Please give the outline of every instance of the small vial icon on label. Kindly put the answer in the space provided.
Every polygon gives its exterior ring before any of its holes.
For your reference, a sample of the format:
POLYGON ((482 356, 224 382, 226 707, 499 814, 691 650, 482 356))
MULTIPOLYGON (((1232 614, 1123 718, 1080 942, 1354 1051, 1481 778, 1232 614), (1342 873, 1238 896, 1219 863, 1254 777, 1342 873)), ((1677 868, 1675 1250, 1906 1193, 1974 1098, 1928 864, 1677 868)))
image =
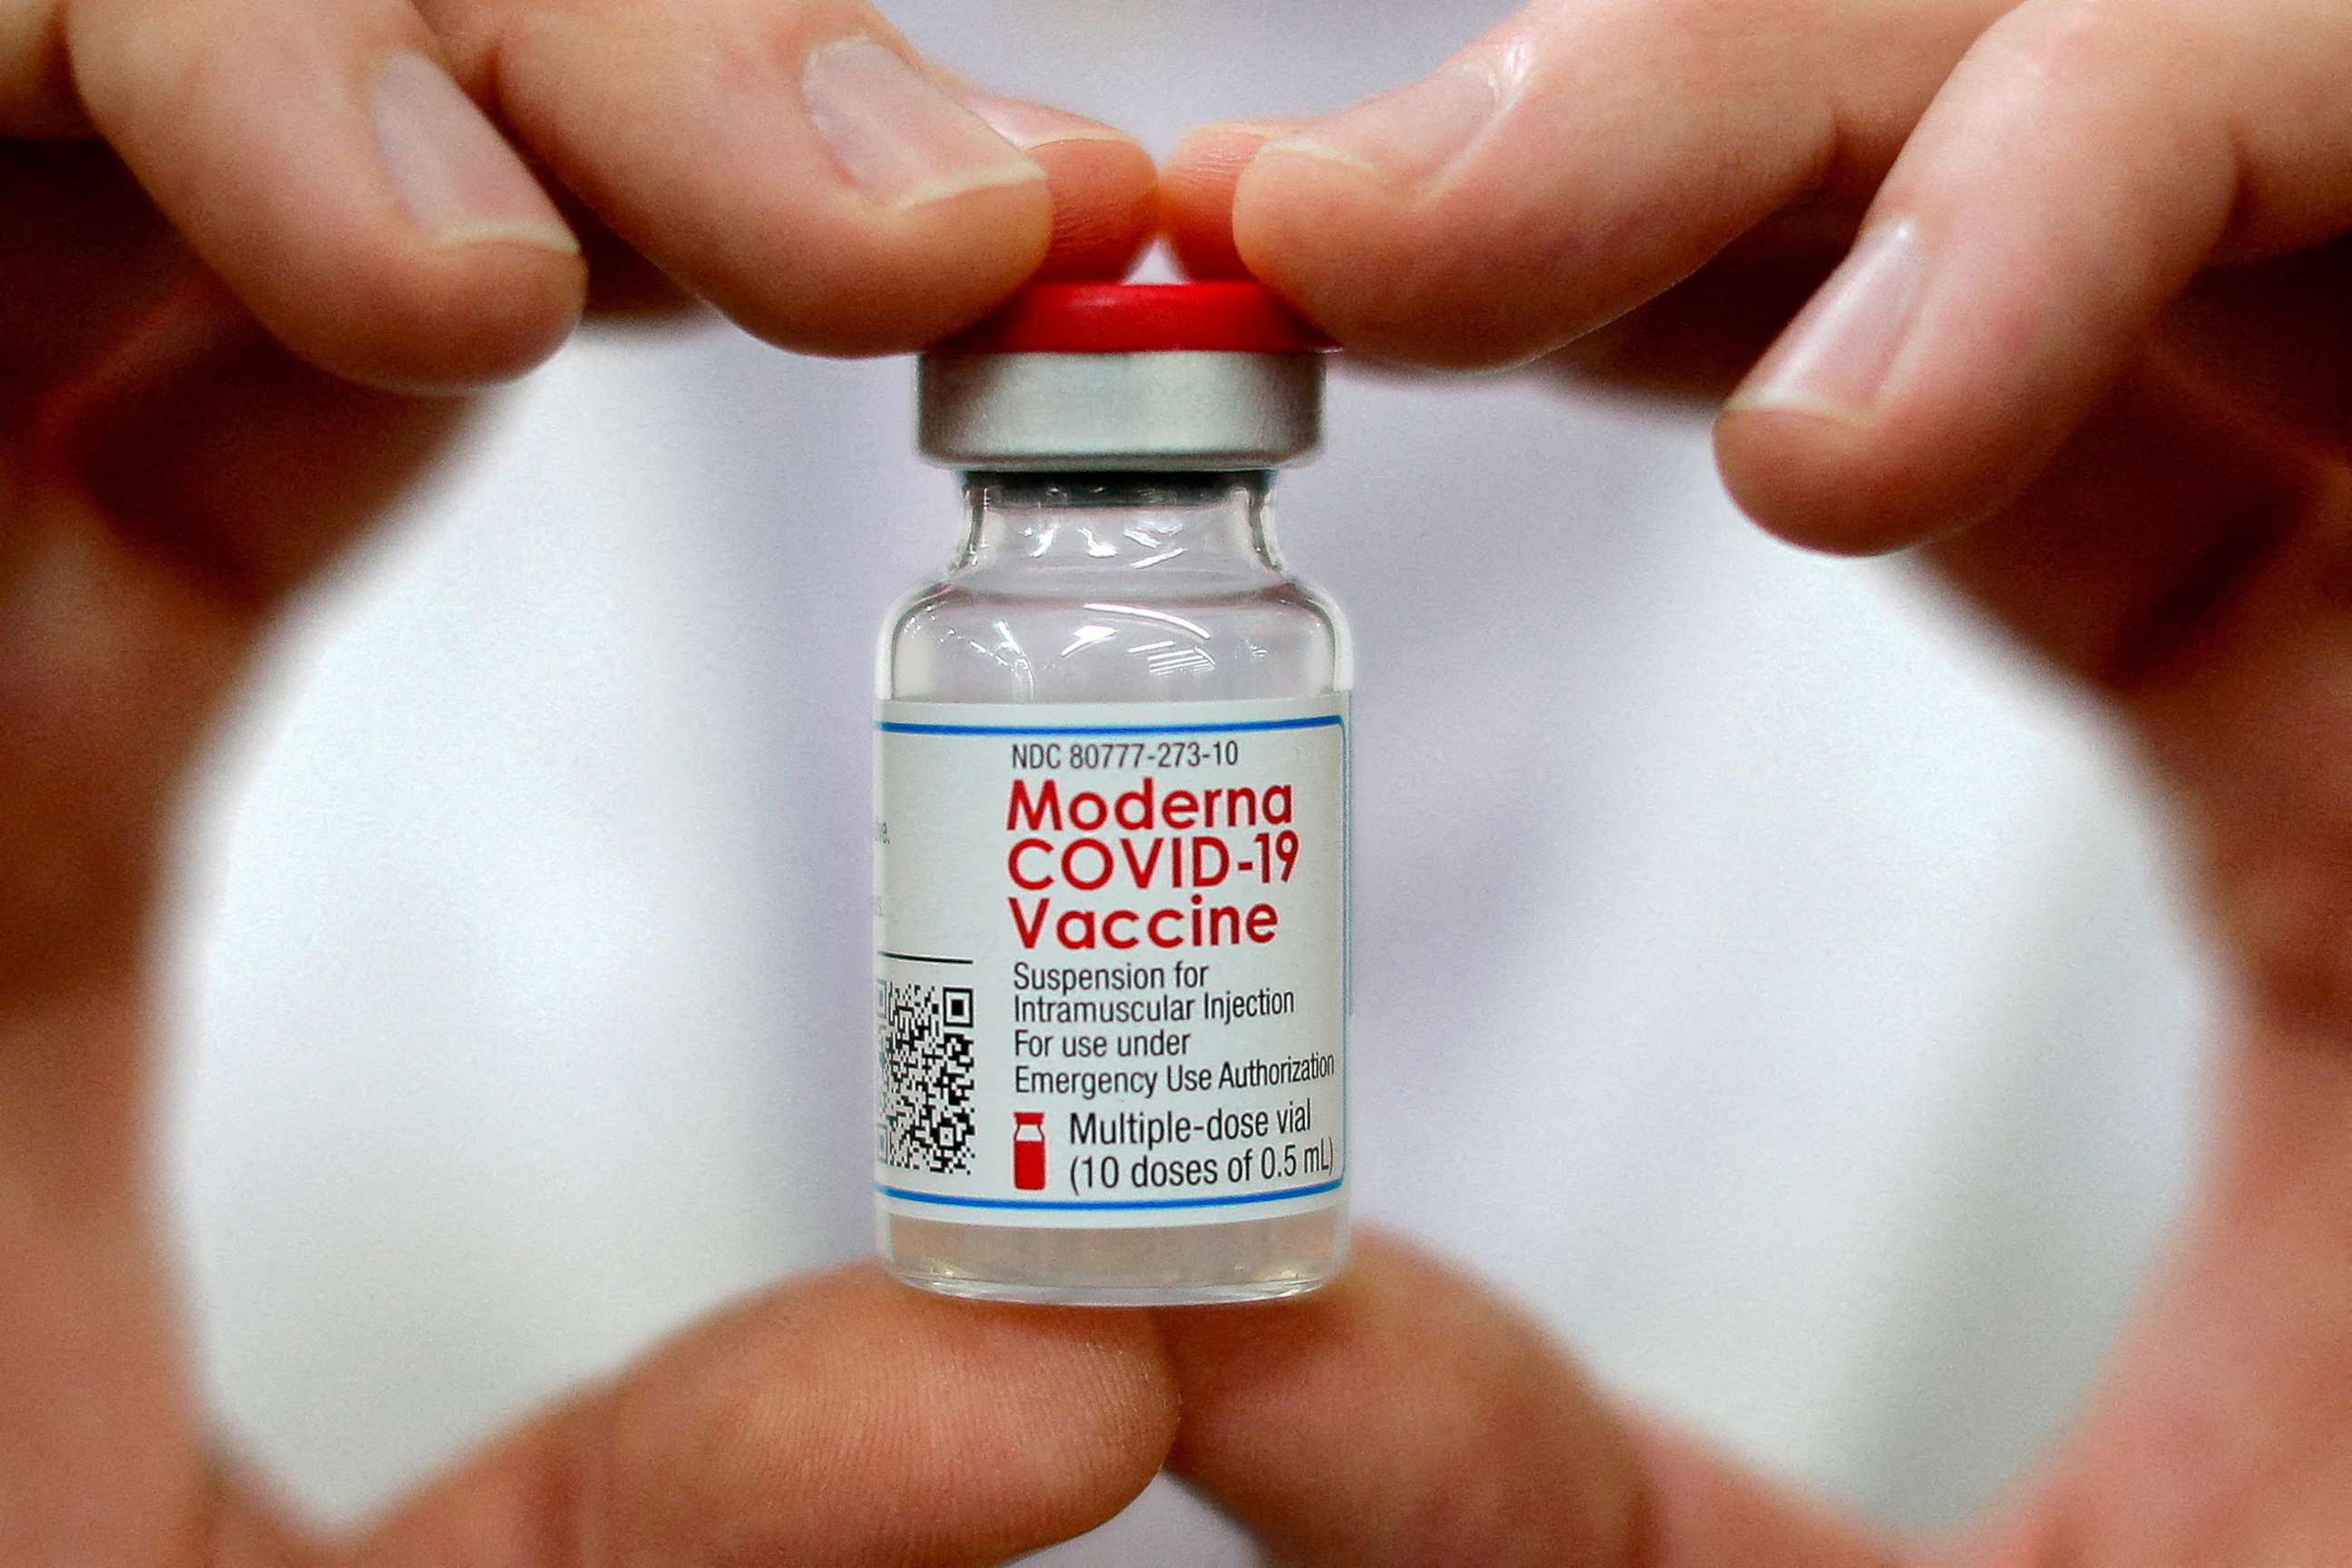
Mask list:
POLYGON ((1024 1191, 1042 1191, 1047 1186, 1045 1118, 1043 1112, 1015 1112, 1013 1138, 1013 1179, 1014 1189, 1024 1191))
POLYGON ((961 479, 962 533, 947 568, 893 609, 880 637, 875 725, 876 1159, 877 1238, 883 1260, 902 1281, 947 1295, 1069 1304, 1147 1305, 1264 1300, 1315 1289, 1340 1270, 1347 1241, 1351 649, 1339 610, 1287 569, 1276 547, 1269 499, 1275 470, 1317 445, 1325 344, 1255 283, 1040 285, 919 363, 920 447, 961 479))

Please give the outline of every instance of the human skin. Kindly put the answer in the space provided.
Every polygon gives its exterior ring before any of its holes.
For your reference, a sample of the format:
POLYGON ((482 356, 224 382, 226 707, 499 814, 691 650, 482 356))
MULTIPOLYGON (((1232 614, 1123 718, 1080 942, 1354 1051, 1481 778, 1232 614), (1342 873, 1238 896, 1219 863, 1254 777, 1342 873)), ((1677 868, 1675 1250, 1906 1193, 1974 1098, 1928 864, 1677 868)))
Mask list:
POLYGON ((1977 1529, 1933 1544, 1886 1541, 1608 1401, 1541 1332, 1470 1279, 1376 1237, 1330 1290, 1284 1307, 1150 1315, 1001 1310, 922 1298, 859 1268, 781 1283, 526 1422, 350 1536, 316 1536, 213 1441, 197 1402, 155 1215, 150 924, 176 784, 270 619, 446 443, 476 390, 551 352, 584 310, 662 314, 690 295, 787 348, 891 353, 935 340, 1037 271, 1115 276, 1150 231, 1154 172, 1131 141, 1054 110, 973 97, 857 5, 711 0, 0 0, 0 1563, 457 1564, 987 1563, 1090 1528, 1170 1464, 1290 1563, 1562 1563, 1614 1568, 1962 1563, 1977 1568, 2302 1568, 2352 1560, 2352 669, 2346 468, 2352 430, 2352 16, 2319 0, 2039 0, 2015 8, 1948 0, 1546 0, 1481 40, 1411 96, 1318 121, 1204 128, 1172 156, 1161 184, 1168 231, 1196 270, 1251 269, 1353 348, 1414 363, 1516 362, 1720 396, 1862 228, 1856 259, 1733 396, 1717 428, 1726 480, 1765 527, 1821 550, 1919 548, 2000 623, 2107 700, 2163 787, 2232 987, 2201 1184, 2092 1406, 2044 1469, 1977 1529))

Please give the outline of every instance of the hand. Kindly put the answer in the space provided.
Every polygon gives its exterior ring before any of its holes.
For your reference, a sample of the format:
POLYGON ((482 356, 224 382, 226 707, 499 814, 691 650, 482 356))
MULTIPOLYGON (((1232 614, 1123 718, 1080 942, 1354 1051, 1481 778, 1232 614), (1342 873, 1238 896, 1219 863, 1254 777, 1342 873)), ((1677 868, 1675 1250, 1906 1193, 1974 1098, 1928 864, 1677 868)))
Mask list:
MULTIPOLYGON (((555 347, 593 290, 600 307, 657 304, 674 283, 783 345, 834 353, 908 349, 965 321, 1035 270, 1118 273, 1150 230, 1152 168, 1130 140, 1051 110, 978 97, 920 61, 877 16, 847 0, 0 0, 0 1563, 275 1564, 313 1550, 207 1436, 186 1364, 150 1187, 151 1035, 145 935, 174 784, 272 614, 446 442, 467 407, 457 392, 516 373, 555 347)), ((1149 1327, 1133 1319, 958 1310, 856 1273, 792 1284, 719 1320, 495 1445, 347 1550, 383 1563, 994 1561, 1114 1512, 1154 1471, 1174 1421, 1149 1327)))
POLYGON ((914 58, 884 21, 856 4, 693 0, 657 6, 476 0, 0 0, 0 994, 71 963, 128 963, 169 782, 261 620, 446 441, 464 401, 408 393, 469 389, 523 370, 565 336, 586 298, 585 246, 604 299, 640 305, 677 284, 783 345, 831 353, 909 349, 980 313, 1033 271, 1118 273, 1152 228, 1153 174, 1148 156, 1120 134, 1049 109, 973 95, 914 58))
POLYGON ((1564 372, 1717 394, 1786 325, 1717 422, 1717 453, 1734 495, 1769 529, 1811 547, 1853 552, 1917 544, 1990 615, 2108 701, 2160 776, 2235 987, 2202 1187, 2086 1418, 2044 1471, 1958 1550, 1906 1553, 1598 1399, 1525 1323, 1435 1266, 1374 1247, 1335 1290, 1290 1310, 1170 1318, 1186 1411, 1175 1462, 1294 1563, 1572 1563, 1692 1568, 1951 1563, 1988 1567, 2179 1568, 2352 1561, 2352 14, 2301 0, 2032 0, 2016 6, 1964 0, 1541 0, 1423 81, 1324 121, 1209 128, 1187 141, 1163 175, 1179 245, 1197 270, 1254 269, 1349 345, 1422 364, 1499 364, 1561 350, 1564 372), (1844 250, 1859 214, 1862 240, 1824 289, 1819 262, 1844 250))

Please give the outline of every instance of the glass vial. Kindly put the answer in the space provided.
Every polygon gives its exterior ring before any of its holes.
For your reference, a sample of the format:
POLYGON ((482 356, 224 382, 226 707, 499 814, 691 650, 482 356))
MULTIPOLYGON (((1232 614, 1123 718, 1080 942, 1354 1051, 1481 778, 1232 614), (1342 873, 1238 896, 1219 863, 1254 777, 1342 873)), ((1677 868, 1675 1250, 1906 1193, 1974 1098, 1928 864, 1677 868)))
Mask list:
POLYGON ((1349 646, 1339 613, 1282 565, 1267 504, 1274 467, 1311 451, 1318 430, 1321 346, 1254 284, 1034 287, 1000 317, 925 357, 920 374, 924 451, 963 471, 963 531, 948 570, 892 611, 879 642, 877 736, 877 1233, 882 1258, 907 1282, 952 1295, 1063 1303, 1148 1305, 1265 1299, 1308 1290, 1334 1277, 1345 1255, 1349 646))

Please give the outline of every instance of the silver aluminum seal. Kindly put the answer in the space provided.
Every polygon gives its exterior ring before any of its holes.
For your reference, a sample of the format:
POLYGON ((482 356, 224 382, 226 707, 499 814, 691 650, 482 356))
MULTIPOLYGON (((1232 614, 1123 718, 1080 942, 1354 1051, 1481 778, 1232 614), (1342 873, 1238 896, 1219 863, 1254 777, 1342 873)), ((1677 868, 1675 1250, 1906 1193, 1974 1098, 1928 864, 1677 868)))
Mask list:
POLYGON ((1306 456, 1318 444, 1323 366, 1321 354, 1221 352, 927 353, 919 366, 919 444, 925 456, 946 466, 1050 470, 1255 468, 1274 466, 1306 456))

